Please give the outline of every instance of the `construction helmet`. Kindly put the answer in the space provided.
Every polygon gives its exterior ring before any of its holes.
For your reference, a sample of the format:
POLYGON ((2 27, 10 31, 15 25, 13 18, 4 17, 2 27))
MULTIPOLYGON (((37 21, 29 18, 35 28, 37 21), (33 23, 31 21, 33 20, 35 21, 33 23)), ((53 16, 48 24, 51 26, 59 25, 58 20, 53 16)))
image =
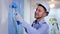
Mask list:
POLYGON ((46 12, 49 12, 50 10, 50 8, 47 2, 38 2, 36 3, 37 5, 40 4, 45 8, 46 8, 46 12))

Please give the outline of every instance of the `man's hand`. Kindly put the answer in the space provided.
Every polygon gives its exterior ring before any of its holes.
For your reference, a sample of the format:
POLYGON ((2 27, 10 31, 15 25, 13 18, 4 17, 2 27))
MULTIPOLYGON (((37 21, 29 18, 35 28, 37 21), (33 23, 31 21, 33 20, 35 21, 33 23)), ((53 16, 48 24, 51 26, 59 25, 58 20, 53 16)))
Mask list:
POLYGON ((17 11, 16 16, 16 20, 21 22, 22 24, 23 20, 22 17, 17 11))

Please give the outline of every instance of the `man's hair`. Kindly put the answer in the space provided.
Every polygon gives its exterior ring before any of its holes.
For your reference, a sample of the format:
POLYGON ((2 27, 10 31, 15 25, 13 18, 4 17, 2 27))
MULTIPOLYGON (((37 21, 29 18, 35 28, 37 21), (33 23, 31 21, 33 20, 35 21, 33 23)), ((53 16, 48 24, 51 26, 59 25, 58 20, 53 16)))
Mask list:
POLYGON ((43 7, 47 14, 46 15, 46 16, 50 13, 46 11, 48 10, 41 4, 36 5, 39 6, 43 7))

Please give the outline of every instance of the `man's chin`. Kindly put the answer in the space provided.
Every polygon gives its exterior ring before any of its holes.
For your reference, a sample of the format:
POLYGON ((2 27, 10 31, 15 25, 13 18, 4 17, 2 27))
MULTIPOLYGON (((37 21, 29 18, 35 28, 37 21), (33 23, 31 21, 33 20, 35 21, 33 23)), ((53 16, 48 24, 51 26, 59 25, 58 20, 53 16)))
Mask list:
POLYGON ((40 19, 42 17, 35 17, 36 19, 40 19))

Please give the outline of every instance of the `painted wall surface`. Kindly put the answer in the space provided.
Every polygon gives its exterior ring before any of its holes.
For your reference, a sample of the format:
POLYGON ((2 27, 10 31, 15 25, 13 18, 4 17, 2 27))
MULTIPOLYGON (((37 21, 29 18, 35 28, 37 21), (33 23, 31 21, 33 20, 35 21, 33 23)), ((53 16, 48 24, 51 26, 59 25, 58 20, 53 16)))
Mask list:
MULTIPOLYGON (((23 29, 21 25, 22 24, 19 24, 16 22, 15 15, 16 12, 19 12, 22 17, 24 18, 24 0, 15 0, 15 1, 13 0, 11 4, 10 5, 8 13, 8 34, 23 34, 23 29), (16 7, 18 8, 12 8, 11 6, 13 2, 15 3, 16 3, 16 7)), ((14 3, 13 6, 14 5, 15 5, 14 3)))
MULTIPOLYGON (((15 12, 14 8, 13 11, 12 10, 12 9, 13 8, 9 7, 11 5, 12 1, 13 0, 0 0, 0 34, 15 34, 15 26, 14 28, 12 17, 12 13, 14 10, 15 12), (11 18, 11 19, 10 20, 10 18, 11 18)), ((28 21, 26 22, 30 23, 30 0, 20 0, 20 9, 21 10, 17 9, 20 14, 21 14, 25 21, 28 21)), ((26 33, 21 26, 22 25, 17 25, 17 27, 18 33, 23 34, 23 33, 26 34, 26 33)))

